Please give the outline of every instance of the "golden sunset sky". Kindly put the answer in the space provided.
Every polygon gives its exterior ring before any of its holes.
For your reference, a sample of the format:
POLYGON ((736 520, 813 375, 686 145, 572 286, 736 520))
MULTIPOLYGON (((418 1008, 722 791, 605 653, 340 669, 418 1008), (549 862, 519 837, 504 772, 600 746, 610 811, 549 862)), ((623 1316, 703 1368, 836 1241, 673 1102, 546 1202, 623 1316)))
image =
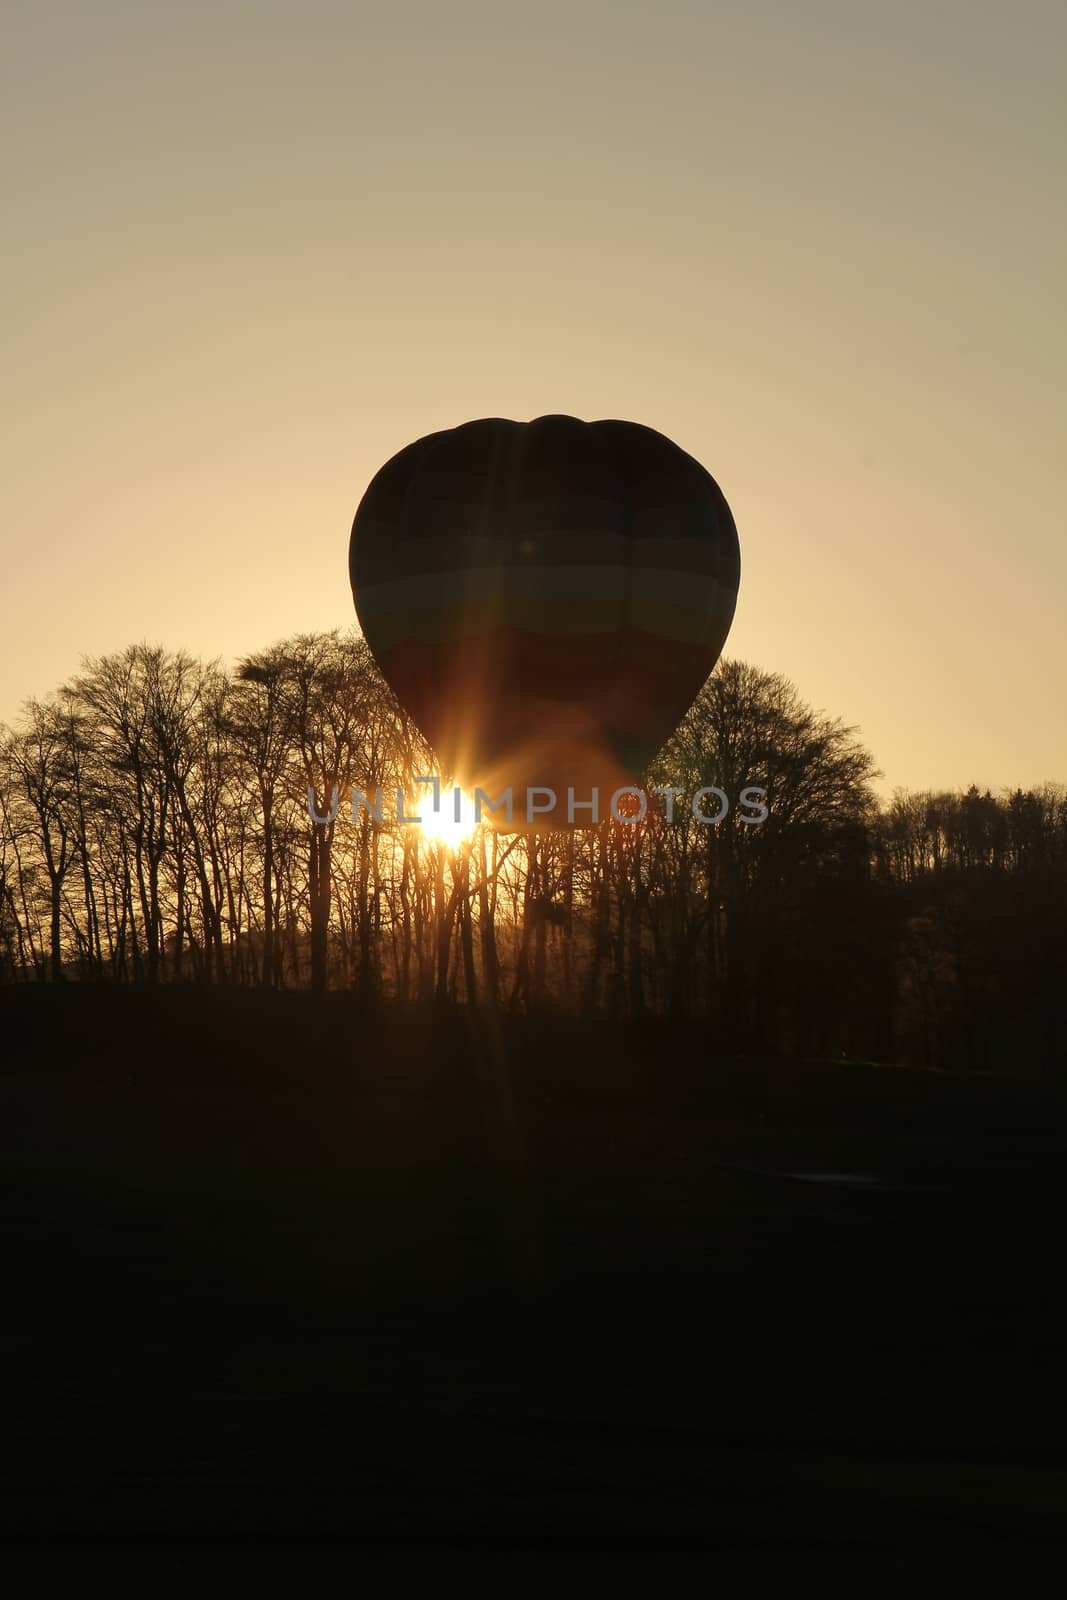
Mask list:
POLYGON ((942 0, 643 0, 385 4, 10 0, 2 9, 4 523, 0 719, 76 671, 80 657, 143 639, 229 661, 287 634, 352 624, 346 549, 353 510, 375 469, 413 437, 481 415, 625 417, 664 431, 711 469, 732 505, 742 540, 742 589, 727 653, 788 674, 811 702, 859 727, 891 787, 1002 786, 1067 779, 1067 558, 1064 533, 1065 18, 1061 3, 942 0))

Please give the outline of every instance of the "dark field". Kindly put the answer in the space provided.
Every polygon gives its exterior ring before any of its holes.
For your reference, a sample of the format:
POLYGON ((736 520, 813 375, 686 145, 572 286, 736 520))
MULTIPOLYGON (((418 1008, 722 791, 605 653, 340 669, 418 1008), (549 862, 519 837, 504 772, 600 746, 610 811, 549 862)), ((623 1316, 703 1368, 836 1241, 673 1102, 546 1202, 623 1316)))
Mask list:
POLYGON ((252 1558, 296 1583, 336 1556, 423 1565, 428 1582, 446 1563, 523 1554, 532 1574, 607 1559, 655 1585, 663 1561, 712 1562, 748 1593, 748 1580, 893 1593, 1048 1560, 1063 1551, 1067 1422, 1063 1307, 1067 1118, 1055 1077, 958 1078, 855 1065, 717 1061, 707 1029, 521 1022, 489 1024, 358 1011, 349 999, 67 988, 10 990, 3 998, 3 1528, 18 1554, 81 1575, 87 1562, 143 1565, 144 1592, 159 1590, 156 1564, 202 1588, 207 1569, 252 1558))

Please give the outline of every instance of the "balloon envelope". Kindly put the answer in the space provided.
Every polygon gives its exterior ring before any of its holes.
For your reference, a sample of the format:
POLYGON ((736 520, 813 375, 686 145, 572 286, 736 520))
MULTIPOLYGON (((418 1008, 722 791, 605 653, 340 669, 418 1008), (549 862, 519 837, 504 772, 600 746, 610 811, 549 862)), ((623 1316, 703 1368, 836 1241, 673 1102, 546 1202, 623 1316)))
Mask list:
POLYGON ((502 419, 478 420, 422 438, 398 453, 376 473, 356 512, 350 543, 350 573, 356 610, 366 640, 390 685, 434 748, 443 772, 470 788, 513 789, 518 808, 525 788, 545 785, 561 796, 553 821, 564 820, 567 789, 586 799, 592 783, 601 789, 602 814, 614 787, 634 781, 678 724, 718 659, 733 617, 740 576, 739 544, 733 517, 715 480, 698 462, 661 434, 635 423, 551 415, 525 423, 502 419))

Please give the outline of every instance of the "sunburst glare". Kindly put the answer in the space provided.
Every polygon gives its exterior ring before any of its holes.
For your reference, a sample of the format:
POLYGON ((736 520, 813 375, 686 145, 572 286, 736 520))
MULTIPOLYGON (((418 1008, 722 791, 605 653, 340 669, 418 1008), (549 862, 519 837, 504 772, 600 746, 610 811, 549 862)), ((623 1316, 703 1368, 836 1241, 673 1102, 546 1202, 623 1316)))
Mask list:
POLYGON ((438 803, 435 807, 434 796, 427 795, 420 808, 419 815, 423 836, 429 841, 442 843, 451 848, 456 848, 471 838, 477 825, 473 798, 460 788, 442 789, 438 803))

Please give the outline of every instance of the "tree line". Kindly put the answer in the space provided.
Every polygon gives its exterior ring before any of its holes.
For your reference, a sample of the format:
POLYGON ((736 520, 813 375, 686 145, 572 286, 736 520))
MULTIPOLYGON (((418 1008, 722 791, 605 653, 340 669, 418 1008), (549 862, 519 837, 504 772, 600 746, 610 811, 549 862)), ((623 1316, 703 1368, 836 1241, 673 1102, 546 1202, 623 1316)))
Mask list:
POLYGON ((683 800, 670 820, 654 795, 643 820, 538 835, 508 834, 484 825, 454 845, 361 807, 315 824, 307 805, 328 816, 333 792, 413 790, 433 758, 386 685, 361 637, 334 632, 285 640, 223 672, 219 665, 144 644, 90 661, 52 697, 28 702, 17 725, 0 733, 0 980, 348 988, 369 999, 628 1016, 706 1017, 723 1048, 915 1061, 934 1066, 1040 1070, 1065 1057, 1063 981, 1067 966, 1067 790, 896 794, 888 805, 874 795, 875 764, 854 730, 809 707, 785 678, 737 661, 721 661, 647 779, 688 793, 716 784, 732 797, 752 783, 767 789, 768 821, 746 827, 735 805, 717 827, 698 823, 683 800))

